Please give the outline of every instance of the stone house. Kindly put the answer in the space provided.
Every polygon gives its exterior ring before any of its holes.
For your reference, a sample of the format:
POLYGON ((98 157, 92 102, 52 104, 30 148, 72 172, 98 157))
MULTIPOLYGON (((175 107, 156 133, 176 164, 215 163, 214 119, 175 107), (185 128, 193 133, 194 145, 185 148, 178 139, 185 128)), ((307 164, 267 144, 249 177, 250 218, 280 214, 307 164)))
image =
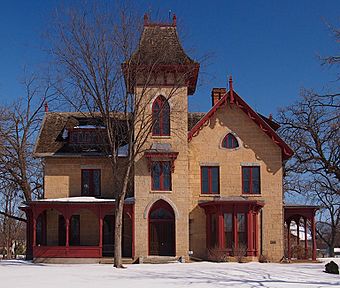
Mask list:
MULTIPOLYGON (((146 17, 138 50, 131 56, 148 66, 148 61, 160 53, 166 55, 159 64, 159 73, 145 95, 146 106, 155 123, 145 145, 147 149, 135 162, 134 174, 128 196, 125 201, 123 231, 123 256, 131 259, 146 259, 151 256, 191 257, 206 259, 213 248, 226 255, 234 256, 241 251, 248 260, 257 260, 262 254, 272 261, 279 261, 284 254, 284 222, 300 213, 284 206, 282 181, 283 175, 282 163, 293 155, 293 150, 275 133, 279 126, 273 120, 254 111, 234 90, 231 78, 228 88, 212 88, 212 108, 206 113, 188 112, 188 96, 194 94, 200 65, 186 55, 178 38, 175 18, 173 24, 162 24, 150 23, 146 17), (173 87, 174 68, 177 74, 186 75, 172 98, 167 97, 173 87)), ((48 259, 83 258, 99 261, 103 257, 113 257, 114 200, 112 190, 115 184, 112 179, 108 160, 100 153, 96 136, 101 127, 84 113, 58 112, 46 112, 35 148, 35 155, 44 160, 44 199, 31 201, 21 208, 26 212, 28 222, 27 229, 28 257, 40 262, 48 259)), ((135 87, 130 87, 137 97, 143 92, 137 80, 135 87)), ((315 210, 307 218, 313 229, 315 210)), ((123 162, 126 155, 122 146, 121 157, 123 162)), ((315 251, 315 232, 313 246, 315 251)))

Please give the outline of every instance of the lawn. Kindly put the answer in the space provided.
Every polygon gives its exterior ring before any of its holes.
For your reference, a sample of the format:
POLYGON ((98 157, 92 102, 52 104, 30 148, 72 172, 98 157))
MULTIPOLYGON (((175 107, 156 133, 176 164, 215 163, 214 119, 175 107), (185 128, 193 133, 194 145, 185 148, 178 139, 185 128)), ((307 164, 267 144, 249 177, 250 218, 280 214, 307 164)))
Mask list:
MULTIPOLYGON (((300 288, 307 287, 340 287, 340 276, 323 273, 325 263, 313 264, 283 264, 269 263, 263 264, 254 262, 245 264, 233 263, 217 263, 201 262, 184 264, 180 263, 168 264, 155 264, 127 265, 127 269, 114 269, 110 264, 70 264, 66 265, 48 264, 34 264, 29 262, 12 260, 8 261, 4 260, 0 262, 0 287, 23 287, 46 288, 79 287, 83 288, 130 287, 213 287, 296 287, 300 288)), ((340 265, 340 259, 334 260, 340 265)), ((321 261, 329 261, 328 258, 321 261)))

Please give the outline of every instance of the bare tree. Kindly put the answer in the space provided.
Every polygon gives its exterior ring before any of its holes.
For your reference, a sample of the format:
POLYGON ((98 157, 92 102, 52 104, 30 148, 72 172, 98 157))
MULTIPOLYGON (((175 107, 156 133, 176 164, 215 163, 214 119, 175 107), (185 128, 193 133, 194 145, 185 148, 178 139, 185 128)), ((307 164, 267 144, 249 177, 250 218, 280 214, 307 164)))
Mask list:
POLYGON ((321 210, 319 214, 319 222, 317 226, 317 233, 327 244, 332 252, 333 251, 335 240, 340 232, 340 187, 339 183, 340 177, 340 170, 339 166, 340 160, 340 115, 339 96, 331 95, 320 96, 309 90, 302 90, 300 100, 288 107, 281 110, 279 114, 279 119, 282 125, 280 132, 283 137, 295 152, 294 157, 286 163, 285 168, 286 173, 285 182, 285 190, 289 192, 296 192, 306 196, 309 201, 320 206, 321 210), (325 234, 325 226, 329 233, 325 234))
MULTIPOLYGON (((168 75, 163 74, 159 67, 165 62, 167 55, 167 46, 159 47, 152 51, 144 51, 140 54, 133 53, 138 46, 138 36, 141 32, 140 17, 136 17, 130 7, 117 7, 110 9, 91 5, 91 14, 86 10, 67 10, 55 23, 52 34, 55 41, 52 45, 52 50, 59 79, 58 91, 75 109, 100 121, 105 130, 105 143, 102 150, 103 156, 109 160, 115 185, 112 194, 116 201, 115 209, 114 266, 118 268, 122 268, 122 222, 124 201, 131 181, 135 162, 148 146, 148 138, 154 124, 150 107, 151 94, 150 84, 157 84, 160 75, 167 77, 170 88, 166 96, 167 100, 177 95, 178 90, 183 88, 188 78, 194 72, 190 69, 174 71, 168 75), (119 151, 123 146, 128 147, 127 157, 122 160, 119 156, 119 151)), ((174 116, 183 108, 174 106, 171 111, 174 116)), ((186 137, 187 131, 173 131, 181 137, 186 137)), ((198 68, 194 65, 192 69, 198 68)))

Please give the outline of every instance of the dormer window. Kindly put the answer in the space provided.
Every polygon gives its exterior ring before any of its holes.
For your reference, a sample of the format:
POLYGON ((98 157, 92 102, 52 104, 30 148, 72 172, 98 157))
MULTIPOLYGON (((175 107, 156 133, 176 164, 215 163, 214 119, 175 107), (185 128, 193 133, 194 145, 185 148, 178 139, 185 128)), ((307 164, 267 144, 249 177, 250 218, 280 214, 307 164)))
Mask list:
POLYGON ((236 138, 232 133, 228 133, 224 138, 222 142, 222 146, 223 148, 232 149, 238 148, 239 146, 238 142, 236 138))
POLYGON ((153 123, 152 134, 154 136, 170 136, 170 107, 168 101, 162 96, 158 96, 153 103, 152 108, 152 119, 153 123))
POLYGON ((105 133, 104 127, 99 127, 87 125, 85 126, 77 126, 70 130, 69 133, 69 140, 70 144, 86 145, 103 144, 103 139, 105 135, 104 131, 105 133))

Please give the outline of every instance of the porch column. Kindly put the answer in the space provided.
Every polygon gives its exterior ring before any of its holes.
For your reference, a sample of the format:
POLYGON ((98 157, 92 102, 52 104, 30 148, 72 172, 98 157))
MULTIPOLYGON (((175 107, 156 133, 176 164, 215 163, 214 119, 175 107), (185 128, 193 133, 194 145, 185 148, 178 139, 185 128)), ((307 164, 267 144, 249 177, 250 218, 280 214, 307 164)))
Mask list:
POLYGON ((300 242, 300 233, 299 235, 300 229, 300 217, 296 218, 298 219, 295 219, 297 230, 297 246, 299 246, 300 242))
POLYGON ((68 249, 69 245, 69 230, 70 220, 68 215, 65 220, 66 226, 66 246, 68 249))
POLYGON ((206 247, 207 249, 210 248, 211 242, 210 234, 211 230, 211 214, 206 214, 206 247))
POLYGON ((220 250, 224 249, 224 221, 222 212, 219 212, 218 217, 218 244, 220 250))
POLYGON ((287 244, 288 248, 287 246, 288 254, 288 259, 291 259, 291 252, 290 237, 291 231, 290 233, 290 228, 291 220, 287 220, 287 244))
POLYGON ((232 248, 237 249, 238 247, 237 226, 237 214, 235 210, 235 208, 234 206, 233 213, 233 238, 234 242, 233 246, 235 246, 232 248))
POLYGON ((253 215, 252 210, 248 210, 247 217, 247 252, 247 256, 253 256, 254 249, 253 246, 253 215))
POLYGON ((258 256, 258 215, 257 213, 253 213, 253 218, 254 234, 254 256, 258 256))
POLYGON ((312 260, 315 261, 316 259, 316 237, 315 232, 316 234, 315 219, 313 214, 311 221, 312 238, 312 248, 313 246, 312 255, 312 260))
POLYGON ((308 259, 308 244, 307 235, 308 237, 307 232, 307 219, 308 218, 304 217, 304 227, 305 243, 305 258, 308 259))
POLYGON ((100 253, 102 256, 102 252, 103 238, 103 218, 100 212, 99 221, 99 243, 100 253))
POLYGON ((37 246, 36 245, 36 219, 33 215, 33 247, 37 246))

